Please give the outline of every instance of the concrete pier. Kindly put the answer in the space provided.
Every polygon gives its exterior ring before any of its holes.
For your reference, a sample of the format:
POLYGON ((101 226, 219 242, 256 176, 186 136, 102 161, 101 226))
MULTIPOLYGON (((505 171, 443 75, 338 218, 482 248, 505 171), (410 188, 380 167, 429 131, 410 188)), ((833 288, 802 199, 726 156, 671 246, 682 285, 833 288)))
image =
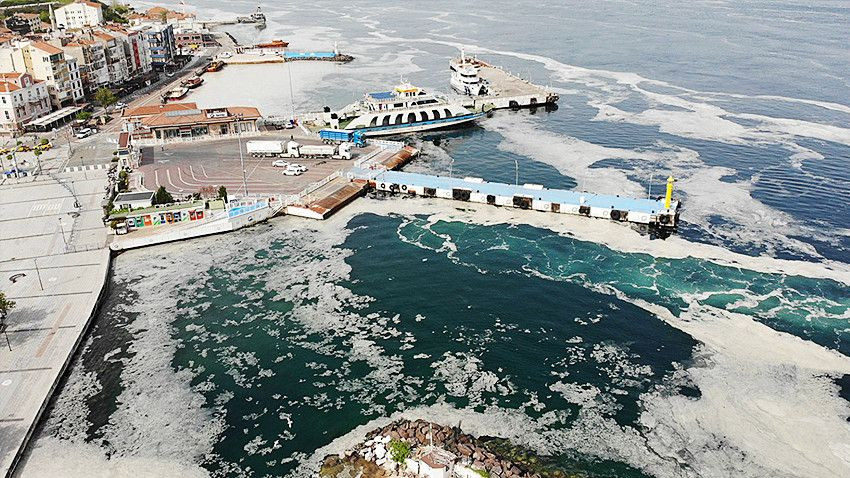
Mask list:
POLYGON ((1 181, 0 188, 0 288, 16 305, 7 318, 7 337, 0 336, 0 475, 11 475, 50 398, 83 338, 107 282, 110 258, 100 204, 106 179, 106 170, 90 170, 1 181))
POLYGON ((489 83, 489 94, 475 97, 465 96, 461 97, 464 106, 478 110, 486 107, 496 109, 529 107, 555 104, 559 99, 558 95, 544 87, 530 82, 500 68, 477 59, 479 67, 479 77, 489 83))

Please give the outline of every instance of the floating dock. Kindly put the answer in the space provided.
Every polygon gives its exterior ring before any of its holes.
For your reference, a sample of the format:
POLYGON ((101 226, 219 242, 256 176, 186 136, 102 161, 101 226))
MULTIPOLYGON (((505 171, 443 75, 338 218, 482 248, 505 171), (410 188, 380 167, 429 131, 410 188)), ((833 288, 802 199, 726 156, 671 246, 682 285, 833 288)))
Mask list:
POLYGON ((662 199, 639 199, 546 188, 535 184, 516 185, 486 182, 479 178, 453 178, 396 171, 354 169, 348 174, 349 179, 364 179, 377 191, 428 197, 433 197, 554 213, 571 214, 635 224, 640 232, 647 233, 652 232, 665 236, 674 230, 678 223, 680 202, 668 199, 672 193, 672 177, 668 185, 668 196, 662 199))
POLYGON ((559 96, 547 88, 530 82, 501 68, 476 59, 475 61, 479 67, 479 77, 487 82, 489 91, 488 95, 474 96, 460 96, 463 106, 477 110, 487 109, 496 109, 517 108, 553 105, 558 101, 559 96))

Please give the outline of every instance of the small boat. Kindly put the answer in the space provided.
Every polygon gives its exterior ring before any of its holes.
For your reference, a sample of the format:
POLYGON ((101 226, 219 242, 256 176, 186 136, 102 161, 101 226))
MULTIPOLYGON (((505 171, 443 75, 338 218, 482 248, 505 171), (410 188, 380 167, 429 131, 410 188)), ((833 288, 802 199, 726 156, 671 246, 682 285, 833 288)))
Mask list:
POLYGON ((163 101, 175 101, 179 100, 183 98, 188 94, 189 90, 187 87, 177 87, 168 91, 162 95, 163 101))
POLYGON ((209 72, 216 72, 221 70, 224 66, 224 62, 220 61, 213 61, 206 67, 206 71, 209 72))
POLYGON ((187 88, 192 89, 199 87, 205 81, 202 77, 194 76, 182 82, 181 85, 187 88))
POLYGON ((479 96, 488 94, 488 86, 487 82, 479 77, 479 71, 481 64, 476 58, 467 58, 462 48, 460 58, 455 58, 450 61, 451 81, 451 87, 457 92, 464 95, 473 96, 479 96))

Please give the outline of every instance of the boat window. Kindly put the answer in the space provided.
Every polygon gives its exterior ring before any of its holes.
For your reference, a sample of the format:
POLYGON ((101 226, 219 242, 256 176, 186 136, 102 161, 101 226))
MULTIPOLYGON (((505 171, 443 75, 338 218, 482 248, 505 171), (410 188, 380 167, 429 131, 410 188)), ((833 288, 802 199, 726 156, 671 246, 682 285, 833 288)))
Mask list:
POLYGON ((409 113, 407 122, 409 123, 413 123, 416 122, 416 117, 415 113, 409 113))
POLYGON ((382 126, 388 126, 390 123, 390 115, 384 115, 382 119, 382 126))
POLYGON ((453 115, 449 109, 448 108, 444 109, 444 110, 446 117, 447 118, 451 118, 453 115))
POLYGON ((432 110, 433 115, 434 119, 440 119, 441 117, 440 113, 439 111, 435 109, 436 110, 432 110))
POLYGON ((370 123, 370 127, 375 127, 377 124, 378 117, 376 114, 372 119, 370 123))
POLYGON ((394 125, 395 124, 401 124, 403 121, 403 114, 398 114, 396 117, 394 125))
POLYGON ((395 103, 393 106, 396 108, 400 108, 404 106, 404 104, 402 103, 395 103))
POLYGON ((423 111, 420 112, 421 121, 427 121, 428 119, 427 112, 423 111))

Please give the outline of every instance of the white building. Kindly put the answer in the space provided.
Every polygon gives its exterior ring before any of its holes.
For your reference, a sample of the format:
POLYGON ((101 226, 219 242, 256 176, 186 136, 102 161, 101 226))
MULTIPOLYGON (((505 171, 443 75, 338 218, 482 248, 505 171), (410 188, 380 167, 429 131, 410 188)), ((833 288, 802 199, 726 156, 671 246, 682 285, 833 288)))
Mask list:
POLYGON ((79 0, 75 2, 54 10, 55 19, 57 27, 68 29, 79 29, 98 25, 103 23, 103 14, 101 4, 93 2, 79 0))
POLYGON ((0 71, 28 73, 35 79, 44 81, 47 85, 53 106, 57 108, 70 105, 75 103, 83 98, 82 82, 76 60, 55 46, 43 41, 18 41, 0 48, 0 71))
POLYGON ((51 103, 46 83, 42 81, 33 79, 28 73, 12 72, 10 73, 0 73, 0 114, 0 135, 7 136, 14 136, 23 132, 25 124, 48 114, 51 110, 51 103))

